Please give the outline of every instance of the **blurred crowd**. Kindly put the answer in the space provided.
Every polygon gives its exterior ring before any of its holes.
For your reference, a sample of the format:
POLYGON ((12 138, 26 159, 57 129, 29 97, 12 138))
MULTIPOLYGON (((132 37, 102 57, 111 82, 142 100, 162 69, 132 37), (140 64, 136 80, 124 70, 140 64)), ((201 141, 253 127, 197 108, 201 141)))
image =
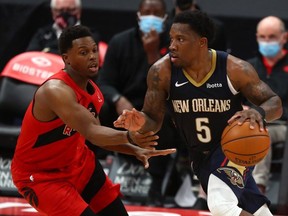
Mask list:
MULTIPOLYGON (((101 90, 105 100, 99 116, 102 126, 113 127, 113 123, 124 109, 130 109, 134 108, 141 110, 147 88, 146 80, 148 71, 151 65, 169 52, 170 37, 169 30, 175 15, 187 10, 203 10, 195 0, 172 0, 174 7, 172 11, 168 11, 164 0, 141 0, 138 8, 135 8, 135 26, 116 33, 109 41, 104 41, 96 26, 88 26, 93 34, 94 40, 98 43, 100 67, 99 74, 94 80, 101 90)), ((280 18, 272 15, 260 19, 255 29, 255 38, 250 38, 257 42, 258 50, 253 58, 247 59, 257 71, 260 78, 278 94, 282 100, 284 112, 281 118, 277 121, 268 123, 267 126, 270 132, 272 145, 269 155, 260 163, 256 165, 253 175, 260 190, 264 195, 269 189, 269 179, 273 170, 273 159, 278 152, 273 156, 273 145, 282 148, 286 138, 287 129, 288 89, 288 69, 287 34, 284 21, 280 18)), ((208 210, 206 195, 199 185, 197 180, 190 168, 189 157, 169 112, 167 112, 161 129, 158 133, 159 137, 157 149, 178 148, 177 154, 150 158, 150 167, 146 171, 151 178, 151 184, 146 198, 140 201, 143 205, 158 206, 165 206, 171 197, 174 205, 182 207, 174 199, 186 176, 190 178, 190 187, 197 186, 192 192, 197 197, 196 201, 184 207, 196 209, 208 210)), ((50 53, 60 57, 58 49, 58 39, 64 29, 70 26, 79 25, 87 25, 81 20, 82 12, 82 0, 51 0, 50 6, 53 23, 37 29, 28 44, 24 52, 37 52, 50 53)), ((0 125, 6 127, 3 133, 9 132, 9 127, 16 125, 21 126, 21 117, 24 113, 19 114, 16 119, 8 119, 3 117, 13 110, 3 108, 14 101, 7 101, 7 90, 4 90, 4 72, 0 78, 0 116, 0 125)), ((225 23, 215 17, 212 17, 216 27, 216 34, 214 40, 209 43, 209 48, 230 52, 230 42, 226 32, 225 23)), ((105 164, 112 158, 119 157, 122 161, 126 161, 131 164, 140 165, 132 156, 117 154, 94 146, 88 142, 86 143, 105 164)), ((125 196, 124 192, 124 201, 133 202, 133 197, 125 196)), ((244 100, 243 105, 246 109, 253 105, 244 100)), ((24 73, 33 73, 28 68, 26 72, 24 67, 24 73)), ((7 66, 4 70, 10 70, 7 66)), ((7 150, 13 152, 12 148, 7 150)), ((38 85, 33 83, 34 87, 38 85)), ((13 156, 12 152, 9 157, 13 156)))

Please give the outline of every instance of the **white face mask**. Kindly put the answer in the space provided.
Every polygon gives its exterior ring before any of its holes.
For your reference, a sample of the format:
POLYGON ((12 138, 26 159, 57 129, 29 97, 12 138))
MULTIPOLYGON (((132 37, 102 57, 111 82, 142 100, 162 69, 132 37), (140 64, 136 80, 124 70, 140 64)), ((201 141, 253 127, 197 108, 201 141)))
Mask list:
POLYGON ((167 15, 163 18, 153 15, 145 15, 141 16, 139 12, 138 13, 139 22, 138 22, 140 30, 145 34, 149 33, 153 28, 157 33, 162 33, 164 30, 164 22, 166 19, 167 15))

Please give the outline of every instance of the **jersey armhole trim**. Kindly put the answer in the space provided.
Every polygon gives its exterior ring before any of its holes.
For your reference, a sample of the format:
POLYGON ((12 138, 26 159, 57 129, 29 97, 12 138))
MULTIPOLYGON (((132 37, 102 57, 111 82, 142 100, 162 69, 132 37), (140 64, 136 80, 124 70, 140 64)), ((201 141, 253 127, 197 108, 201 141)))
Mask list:
POLYGON ((233 95, 235 95, 239 93, 237 90, 236 91, 232 84, 228 76, 229 75, 226 75, 228 86, 233 95))

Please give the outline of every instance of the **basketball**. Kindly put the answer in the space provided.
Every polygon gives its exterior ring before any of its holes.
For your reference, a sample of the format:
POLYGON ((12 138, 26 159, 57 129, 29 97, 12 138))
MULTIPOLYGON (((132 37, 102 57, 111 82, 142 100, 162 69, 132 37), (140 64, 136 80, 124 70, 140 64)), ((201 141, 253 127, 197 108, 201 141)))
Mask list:
POLYGON ((248 166, 253 166, 261 161, 268 153, 270 146, 270 140, 269 133, 265 130, 261 132, 258 124, 254 129, 250 129, 250 122, 246 121, 240 126, 236 120, 230 125, 226 126, 222 134, 221 140, 221 144, 222 150, 225 155, 228 159, 236 164, 247 167, 248 166))

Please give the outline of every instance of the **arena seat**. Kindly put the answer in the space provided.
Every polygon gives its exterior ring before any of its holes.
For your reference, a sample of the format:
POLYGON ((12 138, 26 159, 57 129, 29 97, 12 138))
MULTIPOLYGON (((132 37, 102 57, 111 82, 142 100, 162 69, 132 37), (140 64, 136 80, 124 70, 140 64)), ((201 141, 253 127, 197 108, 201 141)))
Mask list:
POLYGON ((102 41, 101 40, 98 44, 99 54, 99 65, 101 68, 104 62, 105 56, 107 51, 108 45, 106 42, 102 41))
POLYGON ((0 160, 1 164, 0 169, 0 187, 1 185, 0 195, 7 196, 17 196, 19 195, 12 181, 10 170, 11 159, 12 159, 17 141, 17 139, 21 129, 21 124, 26 110, 33 96, 35 91, 38 87, 41 84, 50 76, 57 72, 65 66, 60 56, 54 54, 39 52, 26 52, 18 55, 11 59, 4 68, 0 75, 0 160))

